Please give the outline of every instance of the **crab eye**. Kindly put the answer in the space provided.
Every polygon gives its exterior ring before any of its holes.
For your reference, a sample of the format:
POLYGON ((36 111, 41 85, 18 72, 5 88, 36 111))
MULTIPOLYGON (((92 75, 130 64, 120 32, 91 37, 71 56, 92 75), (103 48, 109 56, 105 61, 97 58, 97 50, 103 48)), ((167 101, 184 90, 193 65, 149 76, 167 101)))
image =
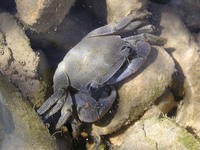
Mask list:
POLYGON ((96 84, 92 82, 93 83, 89 83, 86 85, 86 89, 89 91, 94 92, 98 90, 98 85, 96 85, 96 84))
POLYGON ((89 92, 90 90, 91 85, 90 87, 91 83, 90 84, 89 82, 86 86, 86 88, 89 92))

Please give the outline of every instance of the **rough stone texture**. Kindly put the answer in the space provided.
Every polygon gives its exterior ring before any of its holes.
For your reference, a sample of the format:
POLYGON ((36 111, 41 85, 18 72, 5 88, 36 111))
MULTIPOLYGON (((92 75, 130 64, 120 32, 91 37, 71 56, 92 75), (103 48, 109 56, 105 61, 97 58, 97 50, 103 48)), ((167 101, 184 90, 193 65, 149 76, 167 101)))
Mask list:
POLYGON ((15 0, 18 12, 18 16, 21 21, 28 27, 29 27, 38 32, 43 32, 47 31, 50 27, 58 25, 69 11, 75 0, 15 0))
POLYGON ((2 12, 0 15, 0 57, 0 72, 16 86, 23 94, 26 97, 37 106, 38 105, 43 102, 47 91, 47 78, 44 78, 44 80, 39 80, 45 72, 47 68, 47 66, 44 59, 40 59, 39 53, 35 53, 30 46, 29 40, 26 36, 24 32, 11 15, 7 13, 2 12))
POLYGON ((120 130, 116 132, 112 133, 109 135, 107 135, 109 141, 112 145, 113 147, 117 149, 116 147, 118 147, 122 144, 124 140, 127 136, 127 134, 131 132, 133 129, 134 124, 135 124, 141 120, 144 120, 144 118, 157 117, 157 118, 164 115, 162 113, 160 110, 157 106, 153 105, 144 113, 144 114, 141 119, 137 121, 130 124, 127 128, 123 128, 120 130))
MULTIPOLYGON (((56 60, 55 56, 59 56, 57 55, 63 56, 60 58, 63 58, 69 49, 70 49, 74 46, 89 32, 94 28, 93 25, 93 21, 91 16, 84 10, 80 8, 73 8, 73 10, 63 19, 62 23, 57 26, 56 28, 52 29, 47 32, 38 34, 33 32, 29 32, 28 35, 32 42, 35 47, 39 46, 47 51, 50 51, 48 55, 52 55, 52 62, 56 60), (50 50, 48 49, 52 49, 53 46, 54 50, 51 51, 50 50), (60 48, 63 51, 59 51, 60 48)), ((50 62, 51 64, 51 59, 50 62)))
POLYGON ((119 22, 122 18, 131 14, 136 14, 136 12, 140 11, 144 11, 142 10, 146 9, 146 5, 147 1, 145 0, 122 0, 124 1, 116 0, 104 0, 100 2, 100 1, 91 0, 87 0, 86 2, 86 6, 93 12, 94 12, 95 16, 100 19, 103 23, 115 23, 119 22))
POLYGON ((122 83, 118 87, 119 99, 118 104, 116 110, 112 110, 114 115, 110 122, 106 122, 106 124, 99 124, 93 125, 93 132, 101 135, 105 135, 117 130, 124 125, 128 124, 143 114, 145 110, 147 110, 150 104, 163 94, 167 86, 171 84, 172 75, 175 70, 174 65, 175 65, 173 61, 170 56, 166 53, 164 49, 160 47, 153 47, 150 54, 147 59, 147 60, 143 67, 133 76, 127 79, 122 83))
POLYGON ((166 114, 170 112, 173 108, 177 106, 177 105, 174 98, 173 94, 170 92, 169 91, 165 92, 161 97, 159 97, 155 104, 162 112, 162 113, 166 114))
POLYGON ((193 37, 187 29, 177 14, 171 11, 171 12, 167 11, 170 9, 166 9, 166 11, 162 14, 161 25, 163 26, 163 30, 162 35, 163 37, 167 38, 168 42, 165 46, 166 49, 171 50, 171 53, 174 58, 180 67, 179 66, 180 71, 182 71, 185 77, 184 84, 185 95, 183 101, 183 105, 179 108, 176 120, 180 125, 184 126, 189 129, 196 133, 199 137, 200 135, 200 119, 199 121, 200 115, 199 109, 200 107, 200 96, 199 92, 200 88, 200 79, 199 81, 200 74, 199 70, 200 64, 200 58, 199 53, 200 49, 199 45, 195 42, 193 37))
POLYGON ((131 14, 136 14, 137 11, 141 11, 145 9, 146 5, 146 0, 124 0, 123 2, 119 0, 115 1, 117 0, 107 0, 107 19, 108 23, 115 22, 119 22, 122 18, 131 14))
POLYGON ((123 142, 119 148, 119 150, 135 149, 144 150, 148 149, 149 150, 165 149, 178 150, 195 150, 200 148, 200 144, 198 140, 184 129, 176 125, 176 123, 168 118, 160 118, 160 119, 156 117, 148 117, 150 118, 143 119, 134 124, 133 126, 128 129, 124 136, 125 138, 123 142))
POLYGON ((191 30, 200 30, 200 1, 198 0, 177 0, 175 1, 171 1, 171 4, 174 8, 175 6, 176 12, 180 15, 182 19, 191 30))
POLYGON ((45 127, 41 120, 36 113, 29 104, 26 99, 24 99, 16 89, 0 74, 0 130, 0 149, 3 150, 58 150, 57 146, 55 142, 49 133, 48 129, 45 127))
POLYGON ((159 107, 155 106, 153 106, 148 110, 146 111, 142 118, 135 123, 130 125, 129 128, 123 130, 119 132, 114 133, 110 135, 108 135, 108 138, 114 149, 137 149, 141 150, 150 149, 171 149, 169 150, 177 149, 175 150, 184 149, 198 149, 200 145, 199 141, 196 139, 189 133, 184 129, 179 127, 175 122, 176 121, 165 117, 162 112, 161 112, 159 107))

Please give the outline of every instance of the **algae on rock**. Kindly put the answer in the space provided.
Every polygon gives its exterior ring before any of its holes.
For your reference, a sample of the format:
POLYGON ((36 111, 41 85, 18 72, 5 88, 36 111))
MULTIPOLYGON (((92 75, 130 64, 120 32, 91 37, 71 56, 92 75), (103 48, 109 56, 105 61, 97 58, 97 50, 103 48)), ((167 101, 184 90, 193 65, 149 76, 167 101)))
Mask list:
POLYGON ((44 149, 53 150, 57 150, 58 148, 55 142, 51 136, 47 128, 31 106, 30 106, 28 102, 8 81, 4 79, 4 78, 0 73, 0 112, 1 110, 0 117, 0 131, 1 135, 0 142, 0 148, 3 150, 28 150, 26 149, 33 150, 46 150, 44 149))

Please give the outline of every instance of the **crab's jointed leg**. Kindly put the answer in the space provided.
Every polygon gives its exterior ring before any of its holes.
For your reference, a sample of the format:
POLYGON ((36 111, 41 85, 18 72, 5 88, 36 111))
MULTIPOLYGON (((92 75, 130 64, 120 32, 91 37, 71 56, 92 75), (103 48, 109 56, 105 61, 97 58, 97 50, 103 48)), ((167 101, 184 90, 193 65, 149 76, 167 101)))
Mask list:
POLYGON ((141 34, 128 37, 124 38, 123 39, 123 40, 128 41, 145 41, 153 45, 159 45, 164 46, 162 45, 166 44, 166 39, 163 38, 152 34, 146 33, 141 33, 141 34))
POLYGON ((59 101, 59 98, 60 100, 63 96, 65 92, 64 89, 63 89, 56 91, 52 96, 51 94, 51 98, 50 96, 37 111, 39 115, 42 115, 43 114, 52 107, 55 103, 59 101))
POLYGON ((150 14, 147 12, 143 12, 145 13, 141 13, 136 15, 131 15, 124 18, 118 23, 116 25, 115 23, 106 25, 98 28, 90 32, 87 36, 88 37, 102 36, 107 35, 117 34, 128 31, 132 31, 142 26, 143 24, 143 22, 141 20, 148 16, 150 14))
POLYGON ((62 108, 64 103, 65 103, 66 99, 66 95, 67 97, 66 93, 67 95, 66 91, 60 99, 59 99, 55 105, 56 106, 53 106, 49 112, 45 115, 45 119, 49 119, 48 118, 56 113, 62 108))
POLYGON ((61 116, 58 121, 56 125, 56 129, 58 129, 66 123, 66 122, 72 114, 72 110, 73 112, 72 107, 73 103, 72 100, 71 95, 69 92, 66 100, 61 110, 61 116))
POLYGON ((60 63, 54 75, 54 79, 53 77, 54 83, 54 94, 47 99, 43 104, 37 111, 40 116, 48 111, 49 111, 46 115, 45 117, 46 119, 57 112, 60 108, 61 109, 66 100, 66 97, 68 97, 66 91, 69 85, 69 80, 67 74, 66 74, 62 63, 60 63), (50 107, 54 106, 53 107, 53 108, 50 107))
POLYGON ((77 138, 80 132, 80 127, 81 123, 78 119, 74 118, 73 119, 71 122, 72 134, 72 136, 75 138, 77 138))

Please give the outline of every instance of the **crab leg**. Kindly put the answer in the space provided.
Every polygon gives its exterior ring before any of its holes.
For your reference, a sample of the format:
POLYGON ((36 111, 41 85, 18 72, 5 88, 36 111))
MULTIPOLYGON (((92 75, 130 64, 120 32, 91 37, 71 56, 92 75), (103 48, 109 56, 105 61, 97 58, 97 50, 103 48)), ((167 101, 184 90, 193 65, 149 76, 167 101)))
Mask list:
POLYGON ((79 120, 74 118, 73 119, 71 122, 72 132, 72 136, 75 138, 77 138, 80 131, 80 126, 81 124, 79 120))
POLYGON ((98 120, 104 116, 104 114, 108 112, 116 98, 116 90, 112 87, 111 86, 112 90, 109 96, 105 98, 101 98, 97 101, 93 98, 91 97, 89 93, 86 93, 80 92, 75 95, 75 99, 77 107, 77 112, 80 120, 81 120, 85 122, 94 122, 98 120))
POLYGON ((55 106, 52 108, 51 109, 45 116, 45 119, 47 119, 51 116, 58 112, 62 107, 66 100, 66 95, 63 95, 57 102, 55 106))
POLYGON ((70 93, 69 93, 65 102, 61 110, 61 116, 58 121, 56 125, 56 129, 58 129, 66 123, 66 122, 72 114, 72 106, 73 104, 72 99, 70 93))
POLYGON ((53 80, 54 80, 54 94, 46 100, 43 104, 37 111, 39 115, 41 115, 45 113, 47 111, 54 105, 55 105, 48 113, 45 117, 46 118, 50 117, 52 115, 58 111, 62 106, 65 101, 66 97, 66 89, 68 88, 69 84, 69 80, 67 75, 63 66, 64 66, 62 62, 58 65, 58 67, 55 72, 53 80))
POLYGON ((51 98, 50 96, 37 111, 38 114, 41 115, 43 114, 51 107, 62 97, 65 92, 64 89, 61 89, 57 91, 52 95, 51 94, 51 98))
POLYGON ((137 28, 141 26, 143 22, 141 21, 139 20, 141 20, 145 17, 149 15, 149 13, 147 12, 143 12, 145 13, 141 13, 136 15, 131 15, 124 18, 118 23, 116 25, 115 23, 106 25, 96 29, 90 32, 87 36, 88 37, 100 36, 107 35, 117 34, 121 32, 128 31, 132 31, 137 28))
POLYGON ((147 33, 153 34, 155 31, 155 26, 154 26, 150 24, 149 25, 143 26, 137 29, 137 32, 138 34, 147 33))
POLYGON ((133 21, 140 20, 149 15, 151 14, 147 12, 143 12, 145 13, 141 13, 136 15, 130 15, 126 17, 125 17, 118 23, 117 24, 115 28, 116 30, 120 30, 124 28, 133 22, 133 21))
POLYGON ((132 36, 124 38, 123 39, 123 40, 128 41, 145 41, 153 45, 161 45, 161 46, 165 44, 166 43, 166 39, 165 39, 161 37, 156 36, 148 33, 143 33, 141 34, 132 36))

